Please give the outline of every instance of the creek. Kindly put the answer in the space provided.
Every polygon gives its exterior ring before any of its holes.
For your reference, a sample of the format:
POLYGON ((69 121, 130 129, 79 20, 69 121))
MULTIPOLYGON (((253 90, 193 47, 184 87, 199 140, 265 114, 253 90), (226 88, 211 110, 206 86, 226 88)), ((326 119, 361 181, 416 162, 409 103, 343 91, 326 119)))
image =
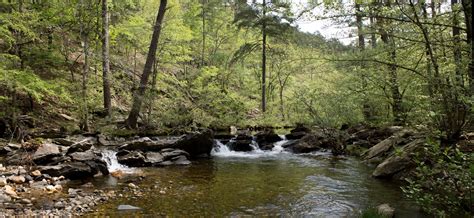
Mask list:
POLYGON ((211 158, 195 160, 190 166, 173 166, 158 168, 131 169, 118 164, 112 152, 104 155, 111 170, 122 170, 126 172, 140 171, 143 179, 139 184, 142 193, 139 197, 129 195, 121 188, 126 187, 128 183, 111 177, 97 178, 95 182, 97 188, 120 190, 118 194, 122 196, 99 206, 93 215, 130 216, 163 215, 176 217, 199 216, 278 216, 357 217, 361 210, 387 203, 396 209, 396 215, 402 217, 423 217, 412 202, 403 197, 399 184, 388 181, 375 179, 371 176, 372 168, 356 158, 344 156, 335 157, 329 153, 321 152, 297 155, 284 151, 281 146, 285 141, 277 142, 272 151, 262 151, 256 146, 252 152, 240 152, 230 151, 227 146, 217 141, 218 145, 213 149, 211 158), (140 210, 118 211, 117 206, 124 204, 142 208, 140 210))

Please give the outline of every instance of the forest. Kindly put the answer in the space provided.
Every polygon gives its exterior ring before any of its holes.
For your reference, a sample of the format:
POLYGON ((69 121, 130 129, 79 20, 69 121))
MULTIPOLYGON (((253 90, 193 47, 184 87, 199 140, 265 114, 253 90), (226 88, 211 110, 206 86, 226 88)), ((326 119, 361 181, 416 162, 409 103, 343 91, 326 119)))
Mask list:
POLYGON ((471 0, 189 0, 0 0, 0 163, 0 215, 64 214, 75 215, 128 215, 211 216, 302 216, 419 217, 471 217, 474 212, 474 66, 473 8, 471 0), (100 191, 97 174, 109 175, 117 184, 100 191), (219 182, 240 178, 233 197, 219 182), (311 164, 336 172, 343 164, 352 176, 317 171, 311 164), (313 183, 322 185, 328 196, 316 193, 313 183), (186 186, 177 181, 194 184, 193 194, 183 191, 186 186), (172 208, 173 201, 190 208, 182 211, 172 208), (338 191, 360 190, 341 198, 338 191), (37 186, 47 191, 32 199, 37 186), (363 190, 341 184, 347 183, 369 187, 363 190), (370 196, 366 201, 352 197, 360 194, 370 196), (192 178, 214 181, 211 185, 192 178), (162 197, 146 194, 151 189, 162 197), (335 198, 333 202, 321 202, 325 198, 335 198), (201 192, 207 193, 210 197, 196 196, 201 192), (214 209, 205 209, 207 204, 215 205, 214 209), (346 202, 349 209, 335 202, 346 202), (80 186, 70 181, 81 180, 80 186), (58 198, 53 192, 67 196, 58 198), (297 194, 295 188, 306 191, 297 194))

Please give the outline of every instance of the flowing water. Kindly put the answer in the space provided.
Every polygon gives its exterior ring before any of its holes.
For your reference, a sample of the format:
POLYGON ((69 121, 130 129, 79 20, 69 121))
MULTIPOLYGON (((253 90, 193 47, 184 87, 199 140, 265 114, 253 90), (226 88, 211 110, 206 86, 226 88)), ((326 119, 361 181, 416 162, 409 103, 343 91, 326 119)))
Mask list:
MULTIPOLYGON (((263 151, 256 149, 251 152, 237 152, 231 151, 224 145, 219 143, 212 153, 213 158, 194 161, 190 166, 175 166, 160 168, 147 168, 142 170, 144 180, 138 184, 143 192, 143 196, 135 197, 128 191, 118 191, 124 196, 100 206, 96 215, 125 216, 141 216, 160 215, 184 217, 195 216, 205 217, 212 216, 276 216, 357 217, 361 210, 384 203, 388 203, 396 208, 397 217, 418 217, 422 216, 409 200, 404 199, 398 185, 387 181, 377 180, 371 177, 372 169, 357 159, 348 157, 334 157, 328 153, 316 153, 304 155, 297 155, 285 152, 281 146, 285 141, 276 143, 273 151, 263 151), (125 212, 117 211, 117 205, 126 204, 142 208, 142 210, 125 212)), ((107 185, 119 190, 116 186, 126 186, 129 181, 120 181, 116 183, 106 183, 105 189, 107 185)))

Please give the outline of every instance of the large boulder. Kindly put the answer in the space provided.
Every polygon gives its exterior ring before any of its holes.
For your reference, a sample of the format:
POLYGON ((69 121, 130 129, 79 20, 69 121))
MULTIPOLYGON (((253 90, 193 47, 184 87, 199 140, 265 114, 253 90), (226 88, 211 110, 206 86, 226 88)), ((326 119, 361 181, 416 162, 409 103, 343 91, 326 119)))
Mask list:
POLYGON ((391 153, 395 148, 400 147, 410 142, 415 135, 415 132, 407 129, 399 132, 389 137, 362 153, 363 158, 367 161, 371 163, 379 163, 391 153))
POLYGON ((351 128, 347 129, 347 133, 351 136, 346 140, 346 144, 356 144, 360 146, 365 148, 369 148, 374 145, 378 143, 400 131, 403 130, 403 127, 397 126, 389 126, 380 128, 366 125, 362 124, 358 124, 351 127, 351 128))
POLYGON ((286 135, 286 139, 290 140, 294 140, 303 138, 305 136, 312 131, 311 130, 311 129, 303 125, 299 124, 294 129, 290 131, 290 133, 286 135))
POLYGON ((404 176, 408 174, 415 166, 415 162, 413 160, 413 155, 417 152, 421 150, 425 145, 426 141, 423 137, 418 139, 416 139, 405 145, 397 152, 392 152, 390 156, 377 166, 372 174, 374 177, 385 178, 391 178, 395 177, 399 179, 404 178, 404 176))
POLYGON ((252 145, 253 141, 253 137, 249 135, 243 134, 239 134, 241 135, 237 135, 237 137, 231 140, 227 145, 229 148, 229 149, 233 151, 246 152, 254 150, 254 148, 252 145))
POLYGON ((69 179, 83 179, 90 178, 100 172, 103 174, 108 174, 108 171, 105 162, 101 163, 95 162, 96 167, 91 166, 91 164, 86 163, 77 161, 77 162, 64 163, 54 166, 39 166, 38 169, 42 174, 47 174, 56 177, 63 176, 69 179), (97 165, 102 165, 100 167, 97 165))
POLYGON ((205 130, 200 132, 188 134, 181 138, 174 144, 173 148, 175 148, 183 150, 189 153, 190 157, 196 157, 206 155, 206 156, 210 156, 210 154, 215 142, 213 136, 213 132, 210 130, 205 130))
POLYGON ((331 150, 334 155, 343 154, 345 151, 345 146, 344 142, 346 137, 344 133, 338 130, 330 128, 315 128, 311 133, 307 133, 304 137, 298 140, 290 141, 282 146, 291 150, 295 153, 307 153, 324 149, 331 150))
POLYGON ((157 166, 158 165, 162 162, 163 162, 165 158, 161 153, 157 152, 148 152, 144 155, 146 156, 146 161, 149 165, 153 166, 157 166))
POLYGON ((76 152, 84 152, 89 150, 93 146, 92 143, 88 142, 81 142, 71 145, 67 150, 67 154, 70 154, 76 152))
POLYGON ((261 149, 264 150, 270 150, 274 147, 274 143, 282 140, 282 139, 279 135, 275 133, 273 129, 269 129, 258 133, 255 135, 256 141, 261 149))
POLYGON ((42 165, 47 164, 52 161, 53 158, 63 155, 61 153, 58 145, 50 143, 45 143, 40 146, 32 156, 32 159, 35 164, 42 165))
POLYGON ((205 155, 209 156, 214 144, 213 132, 209 130, 205 130, 201 132, 192 133, 188 134, 176 139, 171 138, 167 139, 157 139, 153 140, 147 137, 140 138, 129 142, 119 148, 119 150, 124 151, 130 151, 153 152, 159 152, 164 149, 169 148, 178 149, 183 150, 189 153, 190 157, 197 157, 205 155))
POLYGON ((146 158, 142 152, 138 151, 121 151, 116 154, 117 155, 117 159, 120 164, 123 164, 127 166, 134 167, 140 167, 149 166, 150 164, 148 163, 146 158))
POLYGON ((147 137, 143 137, 129 142, 119 147, 119 150, 123 150, 134 151, 136 150, 144 152, 155 151, 159 151, 165 148, 173 147, 177 141, 177 140, 173 139, 159 140, 151 140, 151 139, 147 137))

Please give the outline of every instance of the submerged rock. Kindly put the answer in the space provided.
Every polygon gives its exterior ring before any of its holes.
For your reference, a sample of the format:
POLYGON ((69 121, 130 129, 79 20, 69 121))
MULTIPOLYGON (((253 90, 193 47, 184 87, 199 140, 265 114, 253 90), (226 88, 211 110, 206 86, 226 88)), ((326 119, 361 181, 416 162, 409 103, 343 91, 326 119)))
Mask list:
POLYGON ((382 216, 385 217, 389 218, 394 217, 395 213, 395 209, 393 208, 388 204, 383 204, 378 206, 377 207, 377 213, 382 216))
POLYGON ((135 206, 129 205, 119 205, 117 208, 117 210, 141 210, 141 208, 135 206))

